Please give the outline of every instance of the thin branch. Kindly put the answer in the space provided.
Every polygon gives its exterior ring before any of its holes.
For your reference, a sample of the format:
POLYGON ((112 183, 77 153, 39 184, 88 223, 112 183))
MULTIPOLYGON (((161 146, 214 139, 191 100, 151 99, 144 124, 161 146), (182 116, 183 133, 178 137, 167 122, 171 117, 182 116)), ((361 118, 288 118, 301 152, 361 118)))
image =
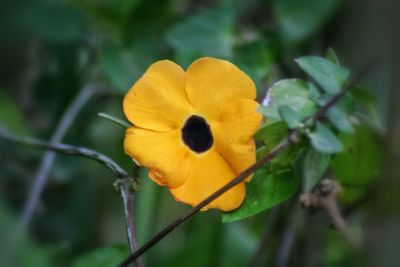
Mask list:
POLYGON ((108 120, 118 125, 123 127, 124 128, 129 128, 130 126, 130 124, 125 121, 115 117, 111 115, 106 113, 101 112, 97 114, 99 115, 98 116, 108 120))
POLYGON ((299 132, 295 131, 287 137, 279 144, 267 155, 245 170, 241 173, 235 178, 215 192, 206 198, 197 205, 188 211, 161 231, 149 241, 117 266, 121 266, 119 267, 127 266, 134 260, 141 255, 155 244, 180 225, 203 208, 219 197, 221 195, 236 185, 242 182, 250 175, 260 168, 273 159, 294 142, 298 142, 298 133, 299 132))
MULTIPOLYGON (((28 225, 39 202, 41 195, 46 184, 48 175, 55 158, 54 152, 48 151, 43 157, 39 168, 35 176, 34 181, 24 206, 20 221, 20 227, 23 229, 28 225)), ((67 109, 56 128, 51 138, 50 143, 53 144, 60 143, 80 110, 87 102, 90 99, 98 85, 90 84, 83 88, 71 104, 67 109)))
MULTIPOLYGON (((187 220, 207 205, 216 199, 221 195, 236 185, 242 182, 250 175, 272 160, 292 144, 298 142, 301 132, 298 128, 288 133, 287 137, 268 154, 246 169, 235 178, 212 194, 191 209, 189 210, 162 230, 134 253, 129 256, 117 266, 124 267, 126 266, 149 249, 177 227, 187 220)), ((313 122, 319 120, 326 111, 340 100, 371 68, 376 61, 370 63, 358 73, 354 77, 350 82, 346 84, 342 91, 336 95, 323 106, 314 115, 307 119, 313 122)))
MULTIPOLYGON (((12 134, 4 128, 0 126, 0 138, 7 140, 16 144, 34 147, 42 149, 45 149, 65 154, 81 156, 94 160, 102 164, 112 171, 118 179, 115 184, 116 188, 120 193, 123 200, 126 225, 129 245, 131 252, 135 251, 137 247, 137 243, 134 219, 134 198, 133 191, 138 188, 137 180, 131 178, 125 170, 109 157, 94 150, 88 148, 75 146, 64 144, 53 144, 41 141, 36 139, 23 137, 12 134)), ((142 267, 144 266, 141 258, 137 258, 135 261, 137 267, 142 267)))
POLYGON ((333 180, 325 179, 319 184, 313 192, 307 193, 300 196, 300 205, 304 208, 306 208, 313 212, 317 211, 319 209, 324 209, 326 213, 330 219, 333 225, 343 237, 347 242, 355 248, 359 248, 361 247, 360 243, 352 234, 348 228, 346 223, 340 212, 338 205, 338 195, 340 188, 339 184, 333 180))
MULTIPOLYGON (((115 184, 116 187, 120 193, 123 200, 124 206, 125 221, 127 232, 129 248, 132 254, 138 248, 136 234, 135 230, 136 228, 134 218, 135 211, 134 206, 134 194, 133 190, 136 189, 132 186, 133 182, 130 178, 129 180, 125 179, 124 180, 118 179, 115 184)), ((136 267, 144 267, 143 261, 140 256, 139 258, 135 259, 135 263, 136 267)))
POLYGON ((0 137, 8 141, 18 144, 28 146, 37 147, 35 148, 45 149, 65 154, 74 155, 80 156, 92 159, 101 163, 114 172, 118 179, 130 179, 130 177, 126 171, 121 167, 117 163, 107 156, 96 151, 85 147, 81 147, 64 144, 53 144, 32 138, 23 137, 9 133, 5 128, 0 127, 0 137))

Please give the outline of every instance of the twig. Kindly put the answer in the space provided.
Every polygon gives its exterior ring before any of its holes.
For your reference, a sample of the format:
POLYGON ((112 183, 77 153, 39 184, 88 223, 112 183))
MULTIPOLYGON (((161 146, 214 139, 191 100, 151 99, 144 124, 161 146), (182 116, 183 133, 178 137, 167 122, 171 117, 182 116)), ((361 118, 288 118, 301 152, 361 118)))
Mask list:
POLYGON ((96 151, 85 147, 81 147, 64 144, 53 144, 32 138, 23 137, 9 133, 5 128, 0 127, 0 137, 4 139, 20 145, 30 146, 38 148, 45 149, 60 153, 81 156, 89 158, 97 161, 101 163, 111 170, 120 179, 130 179, 130 177, 126 171, 121 167, 117 163, 107 156, 96 151))
POLYGON ((349 230, 344 219, 341 214, 339 209, 337 200, 340 187, 338 183, 332 180, 326 179, 319 184, 313 192, 306 193, 300 196, 300 205, 304 208, 306 208, 313 212, 317 211, 319 209, 324 209, 329 218, 334 226, 347 242, 355 248, 360 248, 361 246, 359 241, 355 239, 355 238, 349 230))
MULTIPOLYGON (((117 266, 124 267, 141 255, 172 231, 178 226, 184 222, 218 197, 233 187, 246 179, 250 175, 272 160, 293 143, 297 143, 301 134, 300 129, 295 129, 288 133, 287 137, 268 154, 246 169, 235 178, 202 201, 163 229, 134 253, 129 256, 117 266)), ((307 119, 313 122, 319 120, 325 112, 343 97, 370 69, 375 61, 370 63, 357 74, 354 77, 343 89, 340 93, 336 95, 323 106, 314 115, 307 119)))
MULTIPOLYGON (((48 151, 44 156, 42 160, 39 168, 35 176, 34 181, 24 206, 22 214, 20 220, 20 228, 24 229, 29 223, 37 206, 46 183, 48 175, 55 158, 54 152, 48 151)), ((55 144, 61 142, 68 129, 74 120, 79 111, 91 97, 93 95, 95 88, 99 85, 89 84, 83 88, 64 114, 52 136, 50 142, 51 144, 55 144)))
POLYGON ((130 126, 130 124, 125 121, 122 120, 106 113, 101 112, 97 114, 99 115, 98 116, 108 120, 118 125, 123 127, 124 128, 129 128, 130 126))
MULTIPOLYGON (((134 185, 133 187, 134 181, 130 180, 124 179, 118 179, 115 184, 116 187, 120 193, 123 200, 124 206, 125 221, 127 232, 129 247, 131 254, 138 248, 136 234, 135 230, 136 228, 134 218, 135 211, 134 206, 134 194, 133 190, 135 190, 134 185)), ((143 261, 141 257, 135 259, 135 263, 136 267, 144 267, 143 261)))
MULTIPOLYGON (((134 218, 134 206, 133 199, 134 201, 133 191, 138 188, 137 180, 131 178, 127 172, 114 161, 107 156, 89 148, 73 146, 65 144, 52 144, 35 139, 18 136, 10 133, 4 128, 0 127, 0 137, 6 140, 17 144, 49 150, 65 154, 81 156, 94 160, 104 165, 116 175, 118 179, 115 184, 117 189, 120 193, 123 200, 125 217, 129 247, 132 252, 136 250, 137 246, 134 218)), ((135 262, 137 267, 144 267, 142 260, 139 257, 135 262)))

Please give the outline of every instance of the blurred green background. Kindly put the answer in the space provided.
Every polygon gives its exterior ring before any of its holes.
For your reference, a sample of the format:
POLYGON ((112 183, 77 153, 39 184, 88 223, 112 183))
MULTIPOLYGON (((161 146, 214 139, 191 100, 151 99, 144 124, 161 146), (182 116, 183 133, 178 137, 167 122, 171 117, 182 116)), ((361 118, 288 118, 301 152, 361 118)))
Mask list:
MULTIPOLYGON (((124 129, 96 116, 99 111, 123 118, 121 103, 124 94, 153 61, 168 58, 185 67, 195 59, 206 55, 231 60, 252 77, 256 83, 259 99, 264 98, 266 89, 274 82, 285 77, 304 77, 292 60, 298 56, 310 54, 325 55, 328 47, 333 47, 346 67, 358 69, 373 57, 379 56, 384 60, 364 82, 377 96, 378 111, 375 120, 384 126, 387 116, 390 65, 385 60, 391 57, 390 42, 384 41, 390 33, 385 24, 385 13, 380 12, 381 5, 375 1, 309 0, 237 0, 233 1, 190 0, 26 0, 8 1, 0 5, 0 123, 15 133, 49 140, 62 115, 73 100, 86 85, 94 86, 96 92, 79 112, 65 135, 63 142, 92 148, 108 155, 130 171, 134 168, 131 160, 123 152, 122 144, 124 129)), ((45 151, 11 145, 0 139, 0 257, 2 266, 113 266, 128 254, 122 202, 113 185, 115 176, 95 161, 57 154, 38 207, 26 230, 21 232, 18 226, 23 207, 45 151)), ((327 219, 320 216, 310 217, 298 208, 292 199, 281 205, 240 222, 223 224, 217 211, 199 214, 167 237, 145 255, 146 266, 250 266, 265 225, 270 223, 273 230, 266 249, 253 266, 356 266, 361 260, 335 232, 318 223, 327 219)), ((166 189, 157 187, 147 179, 145 170, 141 170, 141 187, 136 197, 138 243, 143 244, 155 233, 189 208, 174 201, 166 189)), ((360 222, 366 218, 362 210, 349 218, 350 222, 360 222)))

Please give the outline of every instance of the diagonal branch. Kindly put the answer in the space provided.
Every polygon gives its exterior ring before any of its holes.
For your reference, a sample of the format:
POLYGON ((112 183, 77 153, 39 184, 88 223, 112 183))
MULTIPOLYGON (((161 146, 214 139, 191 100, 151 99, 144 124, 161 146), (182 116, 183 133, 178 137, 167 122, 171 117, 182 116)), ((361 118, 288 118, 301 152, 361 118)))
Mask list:
MULTIPOLYGON (((287 137, 268 154, 246 169, 235 178, 212 194, 184 214, 162 230, 134 253, 129 256, 117 266, 120 267, 124 267, 128 265, 162 239, 180 225, 207 205, 216 199, 221 195, 236 185, 242 182, 250 175, 272 160, 291 145, 298 142, 301 135, 301 130, 297 128, 288 133, 287 137)), ((319 120, 329 108, 335 105, 347 92, 351 90, 354 86, 374 65, 376 61, 372 61, 364 67, 361 71, 356 74, 350 82, 345 85, 341 92, 334 96, 319 109, 314 115, 307 119, 313 123, 319 120)))

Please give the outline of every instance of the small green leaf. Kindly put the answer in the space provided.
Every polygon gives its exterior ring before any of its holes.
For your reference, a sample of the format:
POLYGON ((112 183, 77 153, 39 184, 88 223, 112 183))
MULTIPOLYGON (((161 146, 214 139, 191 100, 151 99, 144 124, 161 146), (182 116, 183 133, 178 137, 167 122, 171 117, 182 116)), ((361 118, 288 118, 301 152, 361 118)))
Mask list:
POLYGON ((85 254, 73 262, 72 267, 85 267, 89 266, 106 267, 117 266, 120 262, 129 252, 126 246, 120 245, 110 246, 101 248, 85 254))
POLYGON ((353 133, 354 129, 351 123, 344 107, 339 103, 329 108, 327 112, 327 116, 330 121, 338 130, 349 133, 353 133))
POLYGON ((3 90, 0 90, 0 124, 8 128, 12 132, 18 134, 26 135, 30 132, 26 126, 27 124, 25 120, 22 112, 16 104, 3 90))
POLYGON ((223 222, 234 222, 246 218, 263 211, 264 210, 272 207, 290 198, 297 190, 299 183, 299 178, 295 176, 291 170, 287 170, 276 173, 271 173, 265 166, 265 168, 258 170, 255 174, 251 182, 246 185, 246 197, 240 208, 228 213, 222 213, 223 222))
POLYGON ((296 59, 296 63, 320 85, 326 92, 331 94, 335 94, 339 92, 342 86, 347 79, 349 75, 349 71, 346 69, 335 64, 324 58, 319 57, 315 56, 307 56, 296 59))
MULTIPOLYGON (((258 150, 257 153, 258 158, 259 158, 267 154, 281 142, 286 136, 288 131, 288 127, 284 122, 280 121, 275 121, 260 128, 258 132, 254 136, 255 140, 264 141, 265 145, 258 150)), ((275 158, 270 163, 275 167, 280 168, 284 167, 285 169, 290 164, 298 152, 304 145, 301 141, 300 143, 293 145, 281 153, 275 158)))
POLYGON ((338 58, 335 52, 332 48, 328 48, 326 58, 333 63, 334 63, 339 66, 340 66, 340 63, 338 58))
POLYGON ((318 123, 315 131, 309 134, 308 135, 314 148, 323 153, 332 154, 332 153, 336 153, 342 150, 342 145, 338 138, 333 134, 329 128, 324 125, 320 123, 318 123))
POLYGON ((326 170, 329 164, 330 160, 330 155, 322 153, 310 146, 305 153, 304 164, 302 169, 303 175, 303 191, 307 192, 311 191, 314 186, 319 182, 326 170))
POLYGON ((301 120, 297 114, 291 107, 284 105, 279 107, 279 112, 281 116, 281 118, 285 121, 289 128, 293 129, 299 127, 301 124, 301 120))
POLYGON ((332 161, 332 171, 335 177, 341 184, 348 185, 357 186, 369 184, 376 176, 378 172, 380 164, 380 158, 381 152, 379 139, 372 130, 365 126, 357 126, 354 134, 341 133, 339 137, 342 142, 344 147, 343 151, 335 156, 332 161))
POLYGON ((288 128, 284 122, 280 121, 276 121, 265 125, 260 128, 256 133, 253 138, 258 141, 264 141, 264 142, 270 150, 271 149, 283 139, 286 134, 288 130, 288 128))
POLYGON ((280 106, 286 105, 293 109, 298 115, 299 119, 303 119, 309 116, 315 112, 316 108, 315 102, 310 99, 309 95, 309 91, 308 84, 302 80, 296 79, 285 79, 287 80, 282 80, 276 83, 269 89, 268 96, 271 98, 264 111, 269 108, 271 113, 273 109, 278 114, 279 114, 278 110, 280 106))

